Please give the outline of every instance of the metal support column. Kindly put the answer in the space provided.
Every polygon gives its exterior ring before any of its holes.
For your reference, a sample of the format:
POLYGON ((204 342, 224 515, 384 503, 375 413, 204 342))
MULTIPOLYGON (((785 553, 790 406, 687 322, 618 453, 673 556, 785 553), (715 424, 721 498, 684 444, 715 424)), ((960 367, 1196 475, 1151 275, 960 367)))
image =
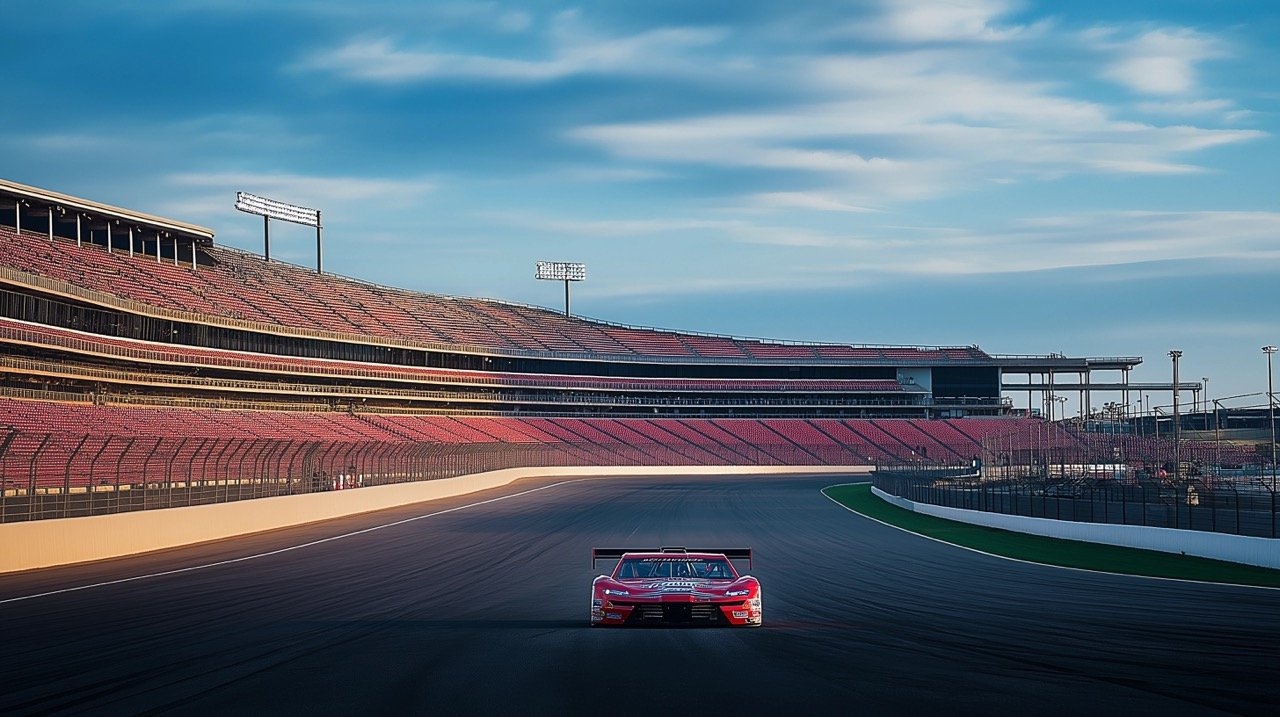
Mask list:
POLYGON ((1130 403, 1129 382, 1129 369, 1125 367, 1122 371, 1122 383, 1123 387, 1122 391, 1123 401, 1126 407, 1126 414, 1128 411, 1128 407, 1130 403))
POLYGON ((1047 372, 1048 381, 1049 407, 1049 419, 1051 423, 1054 419, 1054 405, 1057 401, 1056 392, 1054 388, 1054 381, 1055 375, 1051 367, 1047 372))
POLYGON ((1174 348, 1167 354, 1172 358, 1173 374, 1173 412, 1174 470, 1175 482, 1181 477, 1180 444, 1179 367, 1179 360, 1183 352, 1174 348))
POLYGON ((1273 525, 1274 525, 1274 503, 1277 486, 1277 475, 1276 458, 1277 454, 1276 439, 1276 428, 1274 412, 1274 395, 1272 379, 1272 357, 1278 348, 1272 344, 1261 348, 1267 357, 1268 375, 1268 388, 1267 392, 1268 418, 1270 432, 1272 475, 1273 525))
POLYGON ((1204 429, 1208 431, 1208 406, 1210 399, 1208 389, 1209 377, 1202 377, 1202 384, 1204 392, 1203 396, 1202 407, 1204 418, 1204 429))
POLYGON ((320 211, 316 210, 316 239, 317 261, 317 273, 322 274, 323 272, 322 255, 322 232, 320 220, 320 211))
POLYGON ((1080 401, 1079 412, 1082 421, 1088 416, 1091 411, 1091 393, 1089 389, 1089 383, 1091 379, 1089 372, 1087 370, 1078 374, 1078 378, 1084 387, 1082 389, 1079 394, 1078 399, 1080 401))

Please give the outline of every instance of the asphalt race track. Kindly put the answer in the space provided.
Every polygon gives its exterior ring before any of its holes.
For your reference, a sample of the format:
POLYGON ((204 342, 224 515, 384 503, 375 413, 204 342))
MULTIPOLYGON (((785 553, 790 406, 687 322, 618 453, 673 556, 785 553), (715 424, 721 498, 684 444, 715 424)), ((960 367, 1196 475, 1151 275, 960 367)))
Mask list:
MULTIPOLYGON (((238 562, 0 603, 0 714, 591 714, 606 717, 637 714, 992 714, 1081 715, 1273 714, 1280 703, 1280 592, 1095 574, 1022 564, 961 550, 892 529, 848 512, 818 493, 836 477, 735 477, 582 479, 377 530, 238 562), (753 548, 764 589, 764 629, 607 629, 587 627, 592 546, 696 545, 753 548)), ((164 553, 0 578, 0 600, 257 554, 553 484, 543 479, 489 492, 164 553)))

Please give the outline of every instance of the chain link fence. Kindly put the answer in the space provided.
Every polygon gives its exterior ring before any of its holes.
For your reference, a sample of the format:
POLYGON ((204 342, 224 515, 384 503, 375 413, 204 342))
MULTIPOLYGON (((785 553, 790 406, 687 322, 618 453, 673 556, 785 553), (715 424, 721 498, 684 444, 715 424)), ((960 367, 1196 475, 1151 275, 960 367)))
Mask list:
POLYGON ((1083 433, 1061 424, 1030 422, 1015 432, 984 438, 981 460, 970 465, 940 468, 905 465, 876 467, 872 484, 890 494, 920 503, 1049 519, 1198 530, 1262 537, 1280 537, 1275 466, 1270 463, 1270 446, 1244 445, 1214 441, 1187 441, 1122 434, 1083 433))
POLYGON ((866 462, 850 450, 831 446, 765 445, 718 443, 713 446, 680 448, 656 443, 465 443, 273 440, 250 438, 223 438, 74 435, 0 429, 0 522, 97 515, 139 510, 187 506, 437 479, 506 468, 547 466, 782 465, 846 465, 866 462))

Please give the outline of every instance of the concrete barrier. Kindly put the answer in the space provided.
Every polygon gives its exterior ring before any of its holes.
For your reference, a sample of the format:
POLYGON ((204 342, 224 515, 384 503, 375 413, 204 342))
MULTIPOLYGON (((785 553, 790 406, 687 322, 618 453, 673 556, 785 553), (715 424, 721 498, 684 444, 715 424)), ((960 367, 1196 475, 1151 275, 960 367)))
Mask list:
POLYGON ((925 504, 898 497, 873 487, 874 494, 892 504, 914 512, 966 523, 1049 537, 1175 553, 1271 568, 1280 568, 1280 540, 1276 539, 1159 527, 1090 523, 1011 515, 925 504))
POLYGON ((868 473, 869 467, 797 466, 741 466, 629 467, 551 467, 506 469, 451 478, 195 506, 82 517, 54 519, 0 524, 0 573, 92 561, 206 542, 475 492, 500 487, 522 478, 555 476, 576 477, 604 476, 820 473, 868 473))

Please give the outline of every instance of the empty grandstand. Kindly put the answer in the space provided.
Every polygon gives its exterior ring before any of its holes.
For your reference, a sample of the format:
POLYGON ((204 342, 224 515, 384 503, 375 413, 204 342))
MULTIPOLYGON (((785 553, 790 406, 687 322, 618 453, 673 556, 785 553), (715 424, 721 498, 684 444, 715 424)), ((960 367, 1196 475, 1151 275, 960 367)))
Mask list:
POLYGON ((796 464, 903 462, 965 463, 979 456, 982 436, 1012 421, 1004 375, 1072 373, 1130 369, 1140 358, 994 357, 976 346, 926 347, 782 342, 625 326, 502 301, 420 293, 322 273, 216 244, 210 229, 0 179, 0 395, 0 425, 10 429, 3 443, 4 498, 36 518, 35 497, 110 490, 117 500, 129 486, 167 485, 168 505, 204 500, 195 488, 251 484, 250 496, 297 490, 297 476, 350 474, 396 480, 523 463, 796 464))

